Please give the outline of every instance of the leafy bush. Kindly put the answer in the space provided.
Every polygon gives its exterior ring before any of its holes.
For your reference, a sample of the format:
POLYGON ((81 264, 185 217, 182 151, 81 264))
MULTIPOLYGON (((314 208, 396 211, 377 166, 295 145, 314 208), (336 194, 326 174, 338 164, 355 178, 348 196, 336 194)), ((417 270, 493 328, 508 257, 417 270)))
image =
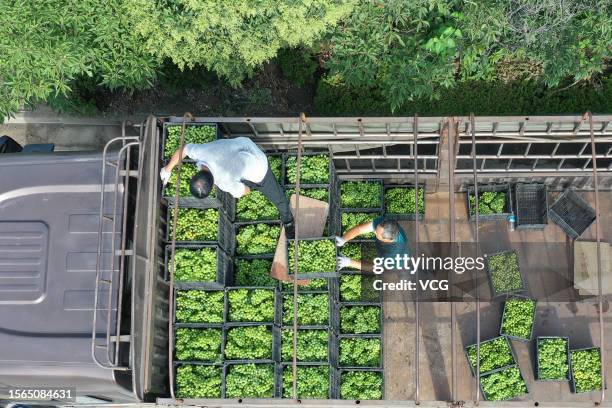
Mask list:
POLYGON ((274 290, 258 289, 250 290, 244 289, 228 290, 229 310, 229 321, 238 322, 274 322, 275 309, 274 302, 274 290))
POLYGON ((209 291, 189 290, 187 291, 178 291, 176 299, 176 321, 182 323, 222 323, 224 310, 224 291, 209 291))
MULTIPOLYGON (((327 239, 318 240, 298 241, 298 273, 336 273, 336 247, 334 241, 327 239)), ((288 250, 289 272, 293 273, 295 267, 294 262, 295 249, 294 248, 294 241, 290 240, 288 243, 288 250)))
POLYGON ((225 357, 230 360, 241 359, 270 359, 272 356, 272 333, 271 328, 264 326, 249 326, 247 327, 238 327, 229 329, 227 333, 225 349, 225 357))
MULTIPOLYGON (((509 341, 503 336, 480 343, 480 374, 511 365, 515 363, 511 350, 509 341)), ((477 348, 475 344, 468 347, 467 348, 468 357, 473 373, 476 373, 477 357, 477 348)))
POLYGON ((239 255, 262 254, 272 254, 275 252, 280 234, 280 225, 260 223, 262 224, 256 224, 246 225, 239 228, 236 238, 237 244, 236 253, 239 255))
MULTIPOLYGON (((327 330, 298 330, 297 343, 297 361, 304 362, 323 362, 328 360, 328 334, 327 330)), ((282 361, 292 361, 293 355, 293 329, 285 329, 282 331, 281 348, 281 353, 282 361)))
MULTIPOLYGON (((217 209, 208 209, 204 210, 195 208, 179 208, 177 223, 176 241, 215 241, 218 239, 219 217, 219 213, 217 209)), ((169 222, 169 237, 172 237, 173 229, 173 219, 176 209, 172 207, 169 222)))
POLYGON ((569 372, 568 355, 568 340, 563 338, 538 338, 537 346, 538 348, 538 371, 537 375, 539 380, 567 380, 569 372))
POLYGON ((340 338, 340 353, 339 360, 340 366, 351 367, 375 367, 380 365, 381 355, 381 340, 378 338, 340 338))
MULTIPOLYGON (((321 366, 297 366, 297 390, 298 398, 325 399, 329 398, 330 381, 329 378, 329 367, 321 366)), ((283 398, 292 398, 293 376, 292 366, 285 366, 283 372, 283 398)))
MULTIPOLYGON (((395 188, 390 188, 385 191, 385 211, 389 214, 416 214, 415 188, 399 187, 395 188)), ((419 188, 418 195, 418 206, 419 214, 425 214, 424 192, 423 188, 419 188)))
POLYGON ((251 260, 239 259, 235 261, 235 286, 276 286, 278 281, 269 276, 272 264, 272 261, 265 259, 255 259, 251 260))
MULTIPOLYGON (((310 283, 307 285, 298 285, 298 291, 322 290, 328 289, 327 288, 328 283, 326 278, 316 278, 314 279, 310 279, 310 283)), ((293 282, 282 282, 282 287, 283 291, 293 291, 293 282)))
POLYGON ((236 216, 238 221, 274 220, 279 218, 279 212, 275 205, 271 202, 259 191, 252 191, 251 193, 238 199, 236 205, 236 216))
MULTIPOLYGON (((190 143, 199 144, 210 142, 216 139, 216 128, 213 126, 204 125, 200 126, 194 125, 187 125, 185 129, 184 142, 186 144, 190 143)), ((167 127, 167 137, 164 148, 164 158, 170 158, 179 147, 181 131, 182 125, 172 125, 167 127)))
POLYGON ((534 323, 534 314, 536 306, 536 302, 531 299, 510 298, 506 301, 502 318, 501 330, 501 334, 516 337, 530 341, 534 323))
POLYGON ((181 282, 210 282, 216 280, 217 273, 217 254, 216 249, 212 248, 191 249, 183 248, 177 248, 175 255, 175 280, 181 282))
MULTIPOLYGON (((327 202, 329 201, 329 191, 324 188, 300 188, 300 195, 303 196, 327 202)), ((286 189, 286 194, 288 199, 295 193, 295 189, 286 189)))
POLYGON ((317 62, 312 57, 310 53, 300 48, 296 49, 283 49, 279 50, 277 58, 278 64, 284 77, 292 83, 301 87, 304 87, 313 83, 314 81, 314 74, 318 66, 317 62))
MULTIPOLYGON (((341 216, 342 233, 345 234, 349 230, 354 227, 365 223, 372 222, 376 218, 380 216, 380 213, 365 213, 357 212, 351 213, 343 212, 341 216)), ((370 233, 364 234, 358 238, 365 239, 374 239, 375 237, 374 231, 370 233)))
MULTIPOLYGON (((300 184, 324 184, 329 183, 330 174, 329 170, 330 160, 328 155, 323 154, 321 155, 314 155, 310 156, 306 155, 301 156, 301 173, 300 184)), ((289 184, 296 184, 297 156, 288 156, 286 163, 286 167, 287 179, 289 184)))
MULTIPOLYGON (((298 295, 298 325, 324 325, 329 323, 329 298, 328 294, 323 293, 321 294, 302 294, 298 295)), ((289 325, 293 323, 293 295, 283 295, 283 324, 289 325)))
MULTIPOLYGON (((505 212, 506 202, 506 192, 479 192, 479 202, 478 206, 480 215, 500 214, 505 212)), ((474 195, 470 195, 469 199, 470 201, 470 215, 475 215, 475 199, 474 195)))
POLYGON ((218 361, 221 357, 221 329, 206 329, 184 328, 178 328, 176 331, 176 337, 175 350, 177 360, 208 361, 218 361))
POLYGON ((272 365, 262 364, 245 364, 243 365, 232 365, 228 368, 228 372, 226 378, 226 398, 272 398, 274 395, 274 369, 272 365))
POLYGON ((342 373, 341 382, 340 396, 342 399, 365 400, 380 400, 383 396, 383 378, 382 373, 370 371, 350 371, 342 373))
POLYGON ((342 333, 351 334, 367 334, 380 333, 381 310, 380 307, 374 306, 343 306, 340 310, 340 328, 342 333))
POLYGON ((221 368, 213 366, 191 365, 180 365, 176 371, 176 386, 178 398, 221 398, 222 371, 221 368))
POLYGON ((525 394, 528 392, 527 387, 518 367, 514 366, 484 376, 480 379, 483 392, 486 399, 492 401, 496 401, 509 400, 525 394))
POLYGON ((523 289, 522 277, 520 272, 517 253, 513 251, 509 251, 486 257, 491 280, 495 295, 519 291, 523 289))
POLYGON ((379 182, 357 181, 343 181, 341 184, 341 206, 345 208, 374 208, 381 207, 382 193, 382 186, 379 182))
POLYGON ((372 276, 366 276, 358 274, 343 274, 340 278, 340 300, 344 302, 368 302, 379 301, 381 293, 373 288, 373 283, 376 278, 372 276))
POLYGON ((601 390, 602 384, 600 349, 598 348, 590 348, 592 349, 580 350, 571 350, 571 363, 572 381, 575 383, 575 392, 586 392, 598 390, 601 390))

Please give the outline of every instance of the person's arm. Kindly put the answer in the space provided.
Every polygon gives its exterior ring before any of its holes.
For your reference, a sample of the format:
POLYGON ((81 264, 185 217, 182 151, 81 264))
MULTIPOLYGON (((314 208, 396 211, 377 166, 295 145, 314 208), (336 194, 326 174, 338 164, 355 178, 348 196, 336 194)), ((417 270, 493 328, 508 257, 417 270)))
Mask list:
POLYGON ((187 149, 184 147, 177 149, 171 158, 169 162, 164 168, 167 172, 172 172, 172 171, 179 163, 181 161, 187 156, 187 149))
POLYGON ((347 242, 361 235, 372 232, 374 231, 374 227, 372 221, 367 223, 361 224, 352 228, 345 233, 342 237, 346 243, 347 242))

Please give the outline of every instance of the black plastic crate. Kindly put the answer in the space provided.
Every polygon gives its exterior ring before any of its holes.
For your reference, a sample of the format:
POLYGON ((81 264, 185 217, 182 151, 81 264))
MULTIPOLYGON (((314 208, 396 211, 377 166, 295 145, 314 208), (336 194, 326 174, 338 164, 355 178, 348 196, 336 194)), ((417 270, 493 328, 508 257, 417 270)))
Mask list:
MULTIPOLYGON (((329 388, 326 399, 334 399, 333 393, 335 386, 337 373, 337 369, 334 368, 328 364, 314 363, 313 364, 307 363, 303 363, 297 362, 296 365, 298 368, 298 372, 300 367, 325 367, 329 369, 329 388)), ((277 398, 289 399, 290 397, 285 398, 283 395, 284 389, 283 375, 285 369, 292 370, 292 363, 280 363, 277 372, 278 377, 276 382, 278 387, 276 392, 277 398)), ((298 396, 299 399, 309 399, 306 397, 298 396)), ((298 375, 298 385, 300 381, 300 379, 298 375)))
MULTIPOLYGON (((212 208, 219 209, 224 212, 227 217, 232 221, 234 220, 236 208, 235 199, 228 193, 221 191, 215 187, 215 197, 209 197, 201 199, 192 196, 186 197, 180 197, 179 202, 179 208, 192 208, 207 209, 212 208)), ((176 200, 174 196, 170 197, 164 196, 168 203, 169 207, 175 207, 176 200)))
POLYGON ((573 239, 580 237, 589 226, 595 221, 596 215, 594 209, 581 197, 572 189, 568 189, 562 193, 550 207, 549 212, 550 219, 559 226, 573 239))
POLYGON ((569 337, 561 336, 537 336, 535 344, 535 368, 534 372, 536 380, 540 381, 549 382, 567 381, 571 381, 570 353, 569 344, 569 337), (539 345, 541 340, 545 340, 547 339, 560 339, 565 340, 566 344, 566 356, 568 367, 568 372, 565 379, 542 379, 540 374, 539 359, 539 345))
POLYGON ((526 291, 527 289, 523 275, 520 266, 520 258, 517 252, 513 250, 507 250, 485 255, 485 267, 489 284, 492 294, 493 298, 503 295, 514 294, 520 293, 526 291), (494 286, 493 281, 493 277, 491 269, 489 265, 489 258, 498 255, 504 254, 509 252, 513 252, 517 254, 517 259, 518 269, 521 280, 521 288, 514 291, 501 292, 497 292, 494 286))
POLYGON ((509 295, 504 303, 500 325, 500 330, 499 332, 500 336, 505 336, 509 338, 517 341, 526 342, 530 342, 533 338, 534 331, 535 327, 535 323, 537 311, 537 300, 529 298, 525 296, 515 295, 509 295), (507 301, 510 299, 516 299, 528 301, 527 300, 534 302, 534 310, 532 316, 532 325, 529 337, 528 339, 523 338, 503 333, 502 332, 503 324, 506 311, 507 301))
POLYGON ((231 397, 227 396, 227 377, 233 366, 240 365, 250 364, 261 365, 267 365, 272 367, 273 373, 272 396, 262 398, 273 398, 277 397, 278 383, 277 385, 279 364, 273 361, 267 360, 247 360, 243 361, 235 361, 229 362, 223 365, 222 398, 225 399, 234 399, 238 400, 247 399, 252 399, 253 397, 246 396, 238 397, 231 397))
POLYGON ((246 259, 273 259, 276 247, 271 251, 266 253, 258 254, 238 254, 238 248, 237 237, 240 229, 245 226, 262 224, 273 225, 278 226, 282 231, 282 223, 279 221, 251 221, 247 222, 235 222, 233 225, 233 230, 234 244, 235 254, 237 258, 246 259))
MULTIPOLYGON (((600 391, 601 388, 597 390, 583 391, 577 391, 576 388, 575 378, 573 374, 573 353, 579 351, 591 350, 593 349, 597 350, 601 361, 601 351, 600 347, 584 347, 586 348, 574 349, 570 350, 569 358, 570 362, 569 366, 571 379, 570 382, 570 386, 572 393, 580 394, 584 394, 596 391, 600 391)), ((604 387, 606 386, 605 381, 605 377, 604 379, 602 375, 602 386, 604 387)), ((600 375, 601 373, 601 367, 600 369, 600 375)))
MULTIPOLYGON (((192 241, 176 240, 177 244, 217 244, 230 256, 234 253, 235 237, 232 223, 224 212, 217 210, 219 218, 218 223, 217 240, 211 241, 192 241)), ((172 239, 171 232, 171 228, 173 221, 172 211, 169 208, 166 215, 166 242, 170 243, 172 239)), ((180 215, 180 209, 179 210, 179 217, 180 215)), ((186 207, 185 210, 189 210, 186 207)))
MULTIPOLYGON (((499 336, 480 342, 481 352, 482 350, 482 345, 489 342, 502 338, 506 341, 508 345, 514 362, 506 366, 487 371, 480 374, 480 377, 518 364, 518 360, 515 352, 513 348, 512 343, 506 336, 499 336)), ((477 342, 464 348, 464 351, 467 359, 471 374, 476 378, 476 367, 473 367, 471 363, 469 358, 468 349, 473 346, 476 347, 477 342)))
MULTIPOLYGON (((383 211, 385 218, 389 219, 402 220, 423 220, 424 218, 426 202, 425 195, 425 184, 419 184, 417 191, 423 189, 423 205, 422 209, 419 205, 418 213, 392 214, 387 212, 386 204, 386 192, 391 189, 397 188, 406 189, 414 189, 418 187, 413 184, 389 184, 384 186, 383 199, 383 211)), ((415 209, 416 212, 416 206, 415 209)))
MULTIPOLYGON (((165 151, 166 143, 168 135, 168 127, 173 126, 178 126, 179 128, 182 126, 183 118, 181 117, 171 117, 168 121, 164 122, 162 126, 162 131, 161 152, 160 156, 164 164, 168 163, 171 157, 165 157, 165 151)), ((216 135, 216 139, 222 138, 221 132, 217 124, 209 122, 197 122, 187 121, 186 124, 186 128, 185 132, 187 132, 187 128, 191 126, 207 126, 215 128, 216 135)), ((195 163, 195 161, 188 158, 186 158, 182 161, 189 163, 195 163)), ((189 143, 189 141, 185 140, 185 145, 189 143)))
MULTIPOLYGON (((178 281, 175 278, 175 287, 179 289, 196 289, 200 288, 209 289, 218 289, 222 290, 227 283, 231 278, 233 271, 233 264, 231 259, 219 245, 211 244, 204 245, 190 244, 176 244, 176 250, 182 249, 197 250, 207 248, 216 250, 217 264, 216 277, 215 281, 206 282, 178 281)), ((168 281, 171 267, 171 254, 172 246, 168 243, 165 248, 165 277, 168 281)))
MULTIPOLYGON (((173 368, 174 372, 174 384, 171 386, 174 387, 175 393, 178 397, 178 390, 176 384, 177 374, 179 367, 184 366, 207 366, 214 367, 220 369, 220 378, 219 376, 221 382, 220 387, 220 398, 224 397, 223 396, 224 388, 224 365, 221 363, 192 362, 176 362, 175 360, 173 368)), ((182 398, 187 398, 192 396, 185 396, 182 398)))
MULTIPOLYGON (((334 271, 332 272, 325 271, 317 272, 298 272, 298 278, 301 279, 326 278, 330 279, 339 277, 339 273, 336 266, 334 264, 334 271)), ((326 240, 331 241, 334 246, 335 250, 335 254, 334 263, 338 255, 338 249, 335 243, 334 237, 323 237, 319 238, 303 238, 298 240, 298 246, 299 242, 303 242, 322 241, 326 240)), ((289 255, 289 248, 294 245, 295 241, 294 239, 287 239, 287 265, 290 265, 289 255)), ((288 274, 292 278, 294 274, 293 268, 289 267, 288 274)), ((298 262, 299 265, 299 259, 298 262)))
MULTIPOLYGON (((525 384, 526 389, 526 393, 524 394, 519 395, 514 398, 509 400, 504 400, 507 401, 513 401, 520 400, 520 397, 529 394, 529 389, 527 384, 522 373, 518 364, 513 364, 515 365, 500 368, 500 369, 493 370, 485 374, 480 376, 480 380, 481 379, 486 376, 511 368, 516 367, 519 371, 522 379, 525 384)), ((486 400, 488 400, 488 397, 485 392, 482 386, 482 382, 480 381, 479 385, 481 393, 485 399, 486 400)))
POLYGON ((199 328, 222 328, 226 319, 226 312, 225 308, 226 302, 226 294, 225 290, 211 289, 179 289, 175 288, 174 291, 173 301, 174 303, 174 314, 175 315, 171 316, 173 323, 174 327, 199 328), (223 296, 223 312, 221 318, 223 322, 213 323, 189 323, 177 322, 176 316, 177 306, 178 292, 190 291, 188 290, 192 290, 200 292, 206 292, 221 293, 223 296))
MULTIPOLYGON (((359 369, 363 368, 372 369, 383 369, 384 365, 384 338, 382 332, 382 325, 381 327, 381 333, 377 334, 340 334, 337 341, 338 347, 338 355, 337 359, 339 368, 343 369, 359 369), (343 339, 378 339, 380 342, 380 349, 379 364, 376 366, 343 366, 340 360, 340 354, 341 343, 343 339)), ((382 309, 381 312, 382 315, 382 309)))
POLYGON ((370 179, 366 179, 356 180, 350 179, 352 180, 339 180, 336 184, 338 190, 336 193, 339 198, 338 201, 338 206, 342 212, 374 212, 379 211, 382 213, 384 210, 384 193, 383 180, 370 179), (380 191, 380 206, 370 207, 347 207, 342 204, 342 184, 349 182, 361 182, 374 184, 378 184, 380 191))
MULTIPOLYGON (((338 372, 336 389, 334 391, 334 398, 339 399, 346 399, 341 394, 342 376, 347 373, 352 372, 373 372, 378 373, 382 379, 381 388, 381 396, 380 400, 385 400, 385 374, 383 369, 356 368, 353 369, 340 369, 338 372)), ((356 400, 355 403, 360 403, 360 400, 356 400)))
MULTIPOLYGON (((494 214, 478 214, 479 221, 491 221, 506 220, 509 216, 513 214, 512 197, 510 185, 506 183, 507 184, 494 184, 478 185, 478 193, 479 195, 485 192, 502 192, 506 193, 506 200, 503 212, 494 214)), ((476 214, 472 214, 472 209, 473 207, 470 202, 470 196, 474 195, 475 190, 474 186, 469 186, 467 192, 467 199, 468 217, 470 221, 476 221, 476 214)))
POLYGON ((233 325, 229 325, 225 324, 223 327, 224 333, 223 339, 224 339, 223 349, 224 353, 223 356, 224 362, 229 363, 249 364, 250 363, 280 363, 280 345, 281 341, 280 334, 280 327, 269 323, 261 323, 257 324, 251 323, 237 323, 233 325), (239 328, 252 327, 256 327, 258 326, 265 326, 271 330, 272 337, 271 352, 271 358, 255 359, 230 359, 225 357, 226 345, 229 338, 229 334, 231 330, 239 328))
POLYGON ((548 222, 548 212, 547 187, 545 184, 537 183, 530 184, 518 183, 515 189, 516 217, 516 229, 540 229, 545 227, 548 222))
POLYGON ((247 326, 254 326, 272 324, 276 326, 280 325, 282 321, 282 302, 280 298, 278 288, 255 286, 246 286, 244 287, 226 287, 225 292, 224 319, 226 327, 247 326), (229 309, 230 305, 230 292, 237 290, 246 290, 250 291, 255 290, 264 290, 272 292, 274 296, 274 317, 272 321, 258 322, 238 322, 230 321, 229 309))

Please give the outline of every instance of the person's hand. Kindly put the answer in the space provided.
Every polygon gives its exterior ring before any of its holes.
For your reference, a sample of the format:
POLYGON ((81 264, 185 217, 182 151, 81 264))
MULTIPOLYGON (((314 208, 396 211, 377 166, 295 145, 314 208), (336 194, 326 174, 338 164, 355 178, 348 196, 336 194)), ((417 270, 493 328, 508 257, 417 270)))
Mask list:
POLYGON ((346 243, 346 241, 343 237, 339 236, 335 236, 335 238, 336 246, 341 247, 346 243))
POLYGON ((351 259, 345 256, 338 256, 337 259, 337 269, 340 270, 351 265, 352 261, 351 259))
POLYGON ((165 169, 167 168, 163 167, 162 167, 160 171, 160 177, 164 187, 169 181, 171 176, 171 172, 165 169))

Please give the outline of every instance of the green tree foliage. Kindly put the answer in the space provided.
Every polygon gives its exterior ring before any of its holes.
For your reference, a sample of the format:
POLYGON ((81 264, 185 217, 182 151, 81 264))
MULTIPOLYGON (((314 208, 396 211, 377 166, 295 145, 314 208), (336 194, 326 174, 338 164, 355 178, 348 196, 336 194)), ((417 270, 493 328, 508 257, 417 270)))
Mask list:
POLYGON ((351 10, 351 0, 305 0, 289 2, 263 1, 250 0, 241 2, 231 2, 215 0, 177 0, 172 2, 157 0, 135 0, 127 3, 128 15, 135 24, 134 31, 142 40, 144 49, 161 60, 169 59, 181 69, 201 65, 214 72, 234 85, 238 85, 243 78, 251 73, 263 63, 275 57, 279 49, 311 44, 351 10))
POLYGON ((133 21, 126 15, 125 6, 126 2, 122 0, 50 0, 30 1, 0 1, 0 119, 18 110, 22 104, 31 104, 70 93, 75 81, 85 78, 90 79, 94 85, 103 85, 111 89, 122 88, 144 88, 151 85, 156 75, 154 58, 142 48, 141 41, 133 35, 131 25, 133 21))

